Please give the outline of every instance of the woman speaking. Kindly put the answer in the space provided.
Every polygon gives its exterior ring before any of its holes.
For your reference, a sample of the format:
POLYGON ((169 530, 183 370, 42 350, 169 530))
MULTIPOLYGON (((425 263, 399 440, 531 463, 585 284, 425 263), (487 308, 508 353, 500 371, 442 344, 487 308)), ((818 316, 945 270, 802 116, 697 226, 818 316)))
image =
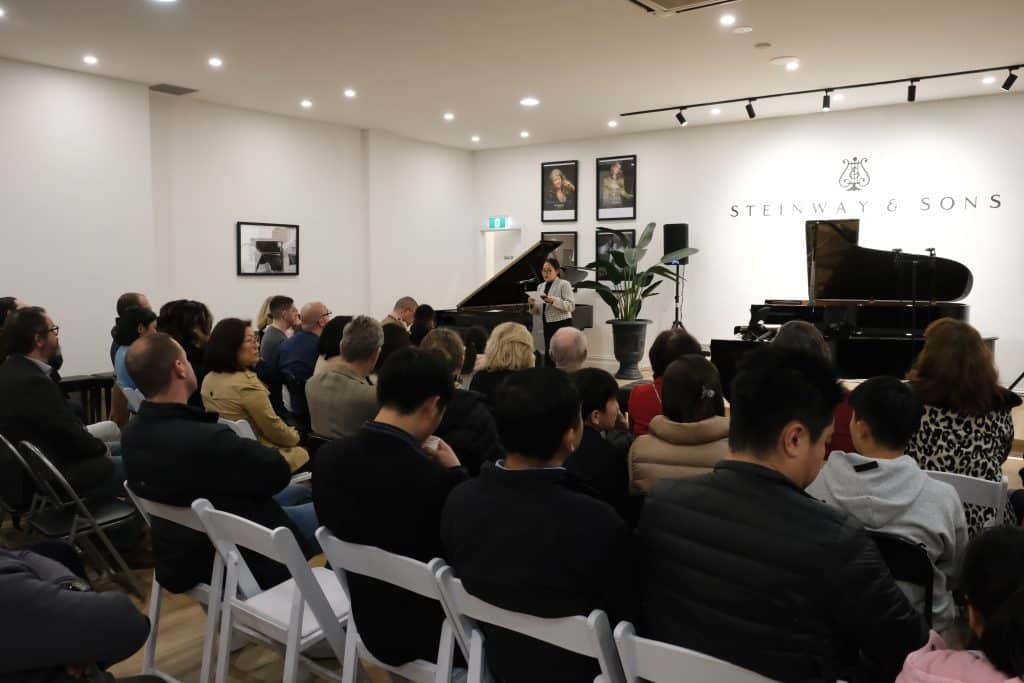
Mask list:
POLYGON ((559 328, 572 326, 572 315, 575 307, 574 294, 571 284, 558 276, 561 268, 559 261, 554 258, 547 258, 541 270, 543 281, 538 287, 537 293, 530 297, 530 302, 541 315, 543 322, 545 358, 550 362, 549 354, 551 338, 559 328))

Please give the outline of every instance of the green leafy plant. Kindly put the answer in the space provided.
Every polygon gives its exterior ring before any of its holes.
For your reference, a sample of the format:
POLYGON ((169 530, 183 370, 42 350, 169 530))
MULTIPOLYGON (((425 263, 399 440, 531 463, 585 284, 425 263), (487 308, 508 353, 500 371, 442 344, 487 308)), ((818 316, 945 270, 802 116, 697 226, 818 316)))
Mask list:
MULTIPOLYGON (((638 319, 644 300, 658 294, 656 290, 664 278, 675 283, 677 275, 666 266, 658 264, 643 270, 639 267, 645 256, 654 234, 655 223, 648 223, 635 246, 609 250, 609 260, 593 261, 582 268, 596 272, 598 281, 586 281, 576 284, 577 288, 595 290, 612 310, 615 319, 633 321, 638 319), (604 281, 610 282, 612 286, 608 286, 604 281)), ((599 226, 596 231, 618 235, 622 244, 628 244, 627 233, 599 226)))

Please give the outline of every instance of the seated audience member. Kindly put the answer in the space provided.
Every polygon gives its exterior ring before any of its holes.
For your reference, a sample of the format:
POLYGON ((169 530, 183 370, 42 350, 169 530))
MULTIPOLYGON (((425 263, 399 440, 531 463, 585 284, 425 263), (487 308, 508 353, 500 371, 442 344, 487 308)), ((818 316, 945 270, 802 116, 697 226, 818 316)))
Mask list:
MULTIPOLYGON (((501 438, 508 452, 501 462, 485 464, 477 478, 454 489, 442 514, 441 533, 446 557, 470 593, 497 606, 545 618, 588 615, 594 609, 606 610, 611 624, 633 616, 630 536, 627 526, 611 506, 597 498, 578 479, 567 472, 563 464, 579 446, 583 429, 578 395, 566 375, 552 368, 535 368, 510 376, 496 405, 501 438)), ((484 625, 488 666, 497 679, 509 683, 559 681, 591 681, 599 672, 597 661, 505 630, 484 625)))
POLYGON ((326 438, 337 438, 355 435, 367 421, 372 420, 378 411, 377 395, 376 390, 369 380, 381 351, 384 335, 381 324, 368 316, 358 316, 346 325, 339 343, 340 355, 336 355, 326 362, 326 369, 319 374, 315 374, 306 384, 306 396, 311 418, 312 432, 326 438))
POLYGON ((112 341, 110 351, 112 365, 115 364, 115 355, 118 348, 122 345, 116 340, 119 321, 129 308, 136 307, 151 310, 151 305, 146 295, 135 292, 128 292, 121 295, 116 302, 116 312, 117 318, 114 326, 111 330, 111 335, 112 341))
MULTIPOLYGON (((967 323, 949 318, 943 318, 930 324, 925 331, 925 343, 907 377, 924 405, 924 412, 918 429, 905 450, 925 470, 945 471, 977 478, 999 481, 1002 475, 1002 466, 1011 451, 1014 434, 1014 426, 1011 410, 1021 404, 1021 397, 1000 386, 992 352, 976 330, 967 323)), ((970 536, 994 520, 994 511, 968 504, 964 506, 970 536)))
POLYGON ((587 359, 588 351, 586 338, 581 331, 573 327, 565 327, 558 330, 553 334, 548 354, 556 368, 567 373, 573 373, 579 371, 587 359))
POLYGON ((974 649, 967 651, 948 650, 940 637, 934 633, 925 647, 907 657, 903 670, 895 683, 1012 683, 1024 680, 1024 529, 1009 527, 996 527, 982 532, 968 545, 962 571, 960 586, 966 597, 969 626, 975 638, 974 649))
POLYGON ((408 332, 415 319, 415 313, 418 306, 416 300, 409 296, 405 296, 396 301, 392 311, 381 321, 384 326, 391 325, 397 325, 407 332, 408 332))
MULTIPOLYGON (((405 349, 394 354, 379 372, 377 388, 380 408, 375 420, 364 425, 355 436, 330 442, 319 449, 314 465, 313 493, 319 520, 341 539, 355 543, 373 546, 424 562, 442 555, 439 529, 441 509, 452 488, 467 477, 452 449, 442 440, 434 447, 423 444, 437 429, 454 389, 449 370, 436 355, 419 349, 405 349)), ((353 612, 363 642, 374 657, 393 666, 418 659, 435 661, 444 614, 439 603, 360 575, 350 574, 348 578, 353 612)))
POLYGON ((656 416, 662 414, 662 378, 669 365, 674 361, 688 354, 702 354, 700 342, 683 328, 662 331, 654 340, 648 354, 653 374, 653 383, 635 385, 630 394, 627 411, 631 430, 634 435, 639 436, 647 433, 652 419, 656 416))
POLYGON ((319 338, 317 350, 318 355, 314 370, 314 376, 325 372, 328 368, 328 361, 337 358, 340 354, 340 348, 345 327, 353 320, 353 316, 339 316, 332 317, 325 327, 319 338))
POLYGON ((582 410, 583 434, 579 448, 573 452, 565 462, 565 468, 595 489, 602 499, 614 508, 629 525, 635 525, 642 499, 630 497, 627 457, 633 439, 618 403, 618 384, 612 375, 599 368, 585 368, 570 376, 579 396, 582 410))
MULTIPOLYGON (((0 549, 0 600, 9 623, 3 630, 3 644, 0 648, 0 681, 70 681, 111 682, 116 679, 104 669, 129 657, 141 648, 148 637, 150 626, 148 618, 138 610, 127 595, 116 591, 95 593, 85 577, 56 560, 28 549, 14 550, 0 549)), ((146 676, 130 679, 138 683, 160 682, 159 678, 146 676)), ((73 550, 69 549, 72 561, 78 564, 73 550)))
MULTIPOLYGON (((955 488, 928 476, 903 450, 920 422, 923 407, 911 388, 894 377, 876 377, 861 384, 848 396, 853 413, 850 430, 856 452, 833 451, 816 480, 806 489, 807 493, 850 514, 867 529, 899 536, 925 548, 935 570, 933 597, 933 627, 940 632, 952 626, 956 616, 956 607, 950 591, 967 542, 966 520, 955 488)), ((920 587, 900 584, 919 612, 924 609, 924 592, 920 587)))
POLYGON ((301 311, 301 329, 281 344, 278 354, 278 368, 289 380, 302 384, 313 375, 316 363, 319 340, 324 328, 329 321, 331 314, 325 305, 319 302, 305 304, 301 311))
POLYGON ((432 330, 436 328, 435 313, 433 308, 426 304, 421 304, 415 309, 413 322, 410 328, 410 336, 412 345, 419 346, 423 338, 432 330))
POLYGON ((926 624, 896 585, 873 540, 850 514, 819 502, 804 492, 823 466, 835 406, 843 399, 833 367, 821 356, 763 346, 745 354, 732 385, 729 455, 709 474, 657 483, 646 500, 637 532, 642 635, 718 657, 779 681, 892 681, 907 654, 925 643, 926 624))
POLYGON ((0 327, 2 327, 8 316, 15 311, 25 306, 23 303, 15 297, 0 297, 0 327))
MULTIPOLYGON (((820 331, 811 323, 800 320, 793 320, 783 325, 778 331, 772 342, 778 348, 815 354, 832 361, 831 349, 820 331)), ((851 411, 847 398, 848 392, 843 388, 844 400, 837 406, 834 417, 834 429, 831 441, 828 445, 828 450, 850 451, 854 449, 849 430, 851 411)))
POLYGON ((147 308, 131 307, 118 317, 114 340, 118 346, 115 353, 114 362, 117 381, 123 388, 137 389, 125 366, 125 359, 129 346, 139 338, 156 332, 157 315, 147 308))
POLYGON ((277 367, 278 354, 281 346, 292 334, 292 330, 296 320, 299 319, 299 313, 291 297, 280 295, 275 295, 268 300, 266 315, 269 321, 261 330, 262 334, 260 341, 260 359, 272 367, 277 367))
POLYGON ((461 381, 464 386, 470 386, 474 373, 483 369, 486 364, 486 356, 485 351, 488 338, 487 330, 481 326, 472 326, 463 331, 463 339, 466 350, 466 356, 461 374, 461 381))
MULTIPOLYGON (((461 463, 471 476, 477 476, 483 462, 495 462, 503 456, 504 452, 497 434, 497 428, 493 417, 483 401, 483 396, 476 392, 459 388, 456 383, 456 389, 435 434, 447 442, 457 454, 461 463)), ((464 362, 465 348, 458 334, 449 329, 434 329, 421 341, 420 348, 438 354, 452 372, 453 379, 457 380, 464 362)))
MULTIPOLYGON (((291 527, 309 556, 316 548, 311 539, 318 525, 312 503, 283 507, 274 498, 289 490, 290 468, 277 450, 238 436, 229 426, 218 423, 218 415, 186 404, 195 390, 196 378, 182 347, 168 335, 159 333, 137 340, 128 351, 127 367, 146 398, 136 418, 126 427, 123 439, 125 468, 130 486, 137 495, 162 503, 187 507, 197 498, 207 498, 218 509, 238 515, 269 528, 291 527)), ((186 592, 199 583, 210 581, 215 551, 204 534, 154 518, 152 522, 153 546, 157 579, 164 588, 176 593, 186 592)), ((242 551, 259 584, 266 589, 289 578, 286 568, 261 556, 242 551)))
POLYGON ((400 350, 408 348, 412 345, 410 336, 403 326, 395 324, 383 324, 383 342, 381 352, 376 363, 375 372, 379 372, 386 361, 392 354, 400 350))
POLYGON ((671 363, 662 378, 662 415, 655 416, 650 422, 648 433, 635 439, 629 455, 629 473, 632 492, 647 494, 660 479, 683 478, 711 472, 716 464, 728 454, 729 419, 725 415, 724 397, 717 368, 700 354, 689 354, 671 363))
POLYGON ((207 374, 200 390, 205 409, 229 420, 246 420, 261 443, 278 449, 293 472, 309 461, 308 451, 299 446, 300 438, 298 431, 286 424, 273 409, 268 389, 259 379, 253 369, 259 360, 259 343, 250 322, 228 317, 218 322, 211 333, 206 349, 206 362, 207 374))
MULTIPOLYGON (((205 346, 211 332, 213 324, 212 314, 206 305, 197 301, 183 299, 169 302, 162 306, 158 315, 157 330, 173 337, 184 350, 201 386, 206 374, 204 355, 205 346)), ((189 400, 190 405, 202 408, 202 400, 198 391, 189 400)))
POLYGON ((495 326, 488 340, 486 350, 486 363, 483 368, 475 373, 469 388, 484 395, 487 405, 493 412, 500 386, 505 379, 519 371, 534 367, 535 361, 533 337, 526 327, 519 323, 508 322, 495 326))
MULTIPOLYGON (((37 446, 58 468, 80 495, 122 496, 124 475, 118 446, 114 446, 114 455, 104 440, 115 443, 120 436, 116 426, 108 422, 85 426, 74 413, 51 376, 52 369, 49 363, 59 352, 59 328, 43 308, 26 306, 7 319, 4 329, 4 342, 10 354, 0 367, 0 432, 15 445, 24 439, 37 446)), ((18 503, 5 498, 6 502, 13 505, 18 503)))

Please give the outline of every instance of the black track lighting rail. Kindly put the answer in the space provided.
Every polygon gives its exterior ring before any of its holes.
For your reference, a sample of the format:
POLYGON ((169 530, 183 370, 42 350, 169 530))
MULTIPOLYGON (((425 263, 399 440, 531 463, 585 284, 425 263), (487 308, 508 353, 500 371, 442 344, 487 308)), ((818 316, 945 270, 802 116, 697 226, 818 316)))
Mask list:
MULTIPOLYGON (((830 93, 841 91, 874 87, 904 83, 915 84, 923 81, 999 71, 1008 71, 1012 73, 1019 69, 1024 69, 1024 64, 1013 64, 1000 66, 918 76, 912 76, 880 81, 821 87, 801 90, 741 97, 720 100, 669 106, 621 113, 620 117, 636 116, 697 108, 739 103, 746 103, 762 100, 818 93, 830 93)), ((1007 79, 1011 86, 1013 82, 1007 79)))

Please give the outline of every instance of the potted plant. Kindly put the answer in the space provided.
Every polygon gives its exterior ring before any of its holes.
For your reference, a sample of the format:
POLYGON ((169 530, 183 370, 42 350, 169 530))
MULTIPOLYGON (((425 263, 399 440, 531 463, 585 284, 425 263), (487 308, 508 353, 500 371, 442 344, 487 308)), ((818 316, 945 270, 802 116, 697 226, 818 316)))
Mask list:
MULTIPOLYGON (((643 231, 636 245, 610 249, 607 260, 595 261, 582 268, 596 272, 597 280, 578 283, 576 288, 593 289, 612 310, 614 318, 606 322, 612 326, 614 354, 620 365, 615 377, 622 379, 642 379, 638 364, 643 355, 647 327, 652 320, 639 318, 644 299, 658 294, 656 290, 664 278, 675 282, 677 275, 660 263, 641 271, 640 267, 654 234, 655 223, 649 223, 643 231)), ((623 245, 628 245, 627 233, 598 226, 597 231, 616 234, 623 245)))

